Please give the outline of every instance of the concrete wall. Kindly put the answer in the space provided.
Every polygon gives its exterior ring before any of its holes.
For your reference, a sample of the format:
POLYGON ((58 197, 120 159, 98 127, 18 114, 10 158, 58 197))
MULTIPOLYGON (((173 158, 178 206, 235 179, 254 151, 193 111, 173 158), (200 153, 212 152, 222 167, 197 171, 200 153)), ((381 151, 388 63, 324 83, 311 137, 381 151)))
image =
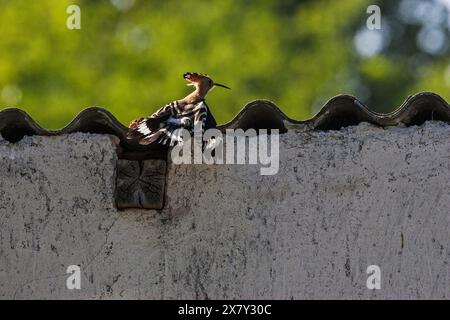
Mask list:
POLYGON ((216 165, 168 165, 166 207, 160 211, 131 210, 119 211, 114 208, 115 152, 110 136, 79 134, 56 137, 27 137, 14 145, 0 139, 0 297, 4 299, 49 298, 81 298, 200 299, 209 298, 288 299, 347 298, 366 299, 392 298, 411 299, 450 299, 449 247, 450 187, 450 126, 437 122, 429 122, 420 127, 382 129, 363 124, 338 131, 289 132, 280 137, 280 173, 273 176, 260 176, 258 166, 216 165), (68 290, 66 268, 74 263, 82 269, 81 290, 68 290), (381 290, 369 290, 366 286, 368 265, 378 265, 381 269, 381 290))

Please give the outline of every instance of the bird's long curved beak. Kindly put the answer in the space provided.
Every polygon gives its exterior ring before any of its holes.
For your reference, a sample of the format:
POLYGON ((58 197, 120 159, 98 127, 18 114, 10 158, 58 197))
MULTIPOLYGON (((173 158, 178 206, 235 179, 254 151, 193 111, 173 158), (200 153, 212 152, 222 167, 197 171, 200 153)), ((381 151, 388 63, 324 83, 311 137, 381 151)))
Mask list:
POLYGON ((214 86, 216 86, 224 88, 231 90, 231 88, 229 88, 229 87, 222 84, 216 83, 214 83, 214 86))

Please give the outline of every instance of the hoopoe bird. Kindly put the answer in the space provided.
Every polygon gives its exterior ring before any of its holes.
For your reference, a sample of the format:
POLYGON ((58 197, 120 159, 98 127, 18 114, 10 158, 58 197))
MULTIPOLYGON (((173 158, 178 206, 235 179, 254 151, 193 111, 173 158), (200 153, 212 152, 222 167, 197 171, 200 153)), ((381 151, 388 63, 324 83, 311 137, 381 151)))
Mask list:
POLYGON ((194 127, 201 126, 202 134, 206 129, 215 128, 217 124, 206 103, 205 98, 208 92, 215 87, 230 88, 224 85, 214 82, 208 75, 188 72, 183 75, 184 79, 188 81, 188 86, 194 86, 195 90, 191 93, 182 99, 174 101, 161 108, 149 117, 134 120, 129 124, 130 129, 127 135, 127 139, 138 139, 139 144, 144 145, 149 145, 158 144, 166 146, 174 146, 175 144, 183 142, 178 129, 183 128, 189 130, 192 134, 194 127))

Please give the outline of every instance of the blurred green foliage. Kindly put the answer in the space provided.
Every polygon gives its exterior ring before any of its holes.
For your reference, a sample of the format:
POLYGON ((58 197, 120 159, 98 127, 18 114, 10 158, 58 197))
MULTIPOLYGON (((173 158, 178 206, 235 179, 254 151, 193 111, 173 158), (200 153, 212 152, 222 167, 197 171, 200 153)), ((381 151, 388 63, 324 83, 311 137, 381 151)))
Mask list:
POLYGON ((357 96, 372 109, 385 112, 393 110, 410 94, 420 91, 431 90, 449 99, 449 58, 445 47, 438 53, 425 52, 418 47, 416 38, 421 29, 420 23, 410 23, 399 18, 398 1, 344 0, 285 1, 275 0, 253 1, 209 0, 183 1, 95 0, 76 1, 46 0, 3 0, 0 4, 0 103, 2 107, 17 106, 25 110, 43 126, 54 129, 65 125, 83 108, 94 105, 106 107, 122 122, 127 123, 134 118, 150 114, 165 103, 183 97, 192 89, 184 86, 183 73, 187 71, 207 73, 215 80, 232 87, 232 91, 216 89, 208 95, 208 102, 219 123, 227 122, 248 102, 255 99, 268 99, 274 101, 288 116, 298 119, 310 118, 332 96, 343 93, 357 96), (378 4, 382 10, 382 23, 384 35, 389 31, 389 43, 384 45, 383 50, 368 56, 359 54, 355 47, 355 35, 365 28, 368 4, 378 4), (81 30, 68 30, 66 7, 75 3, 81 7, 81 30))

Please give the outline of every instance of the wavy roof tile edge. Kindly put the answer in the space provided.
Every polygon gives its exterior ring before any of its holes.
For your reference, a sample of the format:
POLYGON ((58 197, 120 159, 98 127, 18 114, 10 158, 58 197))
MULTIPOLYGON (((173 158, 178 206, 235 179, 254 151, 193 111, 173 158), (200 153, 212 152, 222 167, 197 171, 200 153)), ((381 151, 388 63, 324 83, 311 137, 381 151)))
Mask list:
MULTIPOLYGON (((394 126, 402 123, 408 126, 421 124, 428 120, 438 120, 450 123, 450 106, 443 98, 433 92, 422 92, 408 97, 400 107, 392 112, 384 114, 372 111, 355 97, 348 95, 339 95, 329 99, 317 114, 309 120, 301 121, 290 118, 279 109, 273 102, 266 100, 256 100, 245 105, 237 115, 229 122, 219 126, 220 130, 241 128, 245 130, 250 128, 259 129, 279 129, 281 133, 291 129, 303 131, 312 130, 335 130, 348 126, 356 125, 362 122, 368 122, 380 126, 394 126)), ((12 142, 18 141, 26 135, 35 135, 50 136, 80 132, 85 132, 116 135, 121 140, 121 147, 128 151, 132 150, 152 152, 160 149, 136 146, 125 139, 127 128, 107 110, 99 107, 89 107, 80 112, 71 122, 61 129, 57 130, 48 130, 40 126, 23 110, 16 108, 7 108, 0 111, 0 132, 5 139, 12 142)))
POLYGON ((255 100, 246 105, 237 115, 233 120, 221 126, 222 129, 227 128, 243 128, 243 129, 263 127, 261 123, 265 124, 270 121, 272 128, 304 130, 337 130, 343 127, 357 125, 362 122, 368 122, 382 127, 395 126, 401 123, 407 125, 414 125, 421 124, 428 120, 439 120, 450 123, 450 105, 440 96, 431 92, 422 92, 408 97, 400 107, 389 113, 381 113, 373 112, 365 105, 355 97, 350 95, 339 95, 329 99, 317 114, 310 119, 301 121, 290 118, 279 109, 273 102, 265 100, 255 100), (263 113, 266 117, 261 120, 263 113))

